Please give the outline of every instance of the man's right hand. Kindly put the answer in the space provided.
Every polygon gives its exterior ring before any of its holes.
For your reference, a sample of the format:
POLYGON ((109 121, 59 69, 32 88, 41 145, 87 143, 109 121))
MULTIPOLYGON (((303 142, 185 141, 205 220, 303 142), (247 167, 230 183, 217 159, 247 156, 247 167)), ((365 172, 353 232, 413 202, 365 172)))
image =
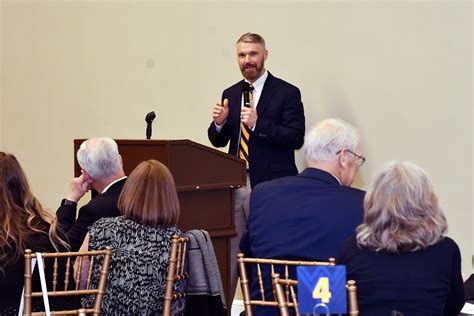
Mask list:
POLYGON ((228 99, 224 99, 223 104, 219 102, 214 106, 212 115, 214 123, 220 126, 221 126, 226 122, 228 115, 229 111, 228 104, 228 99))
POLYGON ((69 190, 69 192, 66 198, 71 201, 78 202, 85 194, 85 193, 89 191, 91 182, 90 180, 87 180, 83 173, 81 176, 74 178, 71 183, 69 190))

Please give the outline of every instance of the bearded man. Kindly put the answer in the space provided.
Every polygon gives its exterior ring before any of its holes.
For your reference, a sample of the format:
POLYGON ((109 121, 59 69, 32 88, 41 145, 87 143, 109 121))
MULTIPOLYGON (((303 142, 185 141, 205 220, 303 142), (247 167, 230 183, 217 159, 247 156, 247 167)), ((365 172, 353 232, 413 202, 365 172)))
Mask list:
MULTIPOLYGON (((265 69, 265 62, 268 56, 268 51, 265 46, 265 41, 259 34, 251 33, 246 33, 237 40, 237 60, 244 79, 224 90, 221 101, 216 103, 213 109, 212 116, 213 120, 208 129, 208 136, 211 143, 216 147, 226 147, 230 142, 228 153, 239 157, 245 161, 247 166, 247 185, 235 191, 235 221, 237 236, 231 241, 231 286, 234 291, 237 281, 237 261, 236 256, 239 251, 239 242, 246 229, 251 188, 262 182, 282 177, 296 175, 298 171, 295 162, 294 151, 302 147, 304 142, 305 126, 304 110, 299 89, 287 82, 275 77, 265 69)), ((233 293, 228 293, 233 297, 233 293)))

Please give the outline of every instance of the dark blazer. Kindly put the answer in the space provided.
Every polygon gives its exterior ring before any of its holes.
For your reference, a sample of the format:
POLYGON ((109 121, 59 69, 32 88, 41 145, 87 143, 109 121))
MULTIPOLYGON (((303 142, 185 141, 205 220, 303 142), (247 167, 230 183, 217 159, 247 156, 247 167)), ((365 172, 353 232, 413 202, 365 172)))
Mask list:
POLYGON ((68 205, 61 205, 58 209, 56 213, 60 229, 66 234, 72 251, 78 251, 83 242, 89 227, 102 217, 112 217, 119 216, 120 212, 117 206, 118 199, 126 179, 123 179, 113 184, 105 193, 96 196, 88 203, 80 208, 78 216, 76 220, 76 206, 68 205))
MULTIPOLYGON (((243 236, 240 246, 241 250, 249 257, 284 259, 293 260, 326 261, 331 257, 337 258, 338 253, 345 239, 355 232, 355 228, 363 221, 363 207, 364 191, 349 187, 340 185, 336 178, 323 170, 312 168, 308 168, 298 175, 282 178, 259 184, 253 189, 250 202, 250 210, 248 226, 248 232, 243 236)), ((256 278, 256 271, 251 271, 251 297, 259 297, 259 290, 256 278)), ((254 308, 258 315, 278 315, 277 309, 254 308)), ((268 298, 272 298, 271 280, 269 271, 264 290, 269 294, 268 298)), ((294 268, 290 273, 294 274, 294 268)))
MULTIPOLYGON (((0 304, 0 315, 18 315, 18 311, 24 286, 24 274, 25 260, 23 254, 12 264, 2 266, 3 271, 0 274, 0 291, 1 295, 0 304)), ((25 249, 30 249, 34 252, 55 252, 57 251, 49 239, 48 234, 49 226, 44 232, 30 232, 28 238, 23 242, 26 242, 25 249)), ((50 297, 49 301, 52 310, 62 310, 68 308, 81 308, 80 300, 72 297, 50 297)), ((44 258, 45 275, 48 288, 52 288, 54 261, 50 258, 44 258)), ((58 274, 58 289, 64 289, 64 284, 65 270, 66 262, 60 259, 58 274)), ((33 271, 32 284, 33 291, 41 291, 41 286, 37 263, 33 271)), ((42 298, 33 298, 32 303, 33 311, 44 311, 43 299, 42 298)), ((5 251, 11 256, 16 249, 4 247, 1 251, 5 251)), ((73 288, 75 284, 72 272, 69 279, 69 287, 73 288)), ((61 251, 67 251, 67 249, 59 245, 61 251)), ((65 239, 61 232, 60 238, 65 239)))
MULTIPOLYGON (((298 88, 268 73, 257 107, 258 119, 254 131, 250 134, 249 151, 249 174, 252 187, 261 182, 298 173, 295 163, 294 150, 301 148, 304 142, 305 126, 304 111, 300 92, 298 88)), ((241 125, 240 120, 243 80, 223 91, 222 100, 227 98, 229 102, 229 114, 226 122, 219 133, 212 122, 208 129, 208 136, 211 143, 216 147, 225 147, 230 142, 228 153, 234 156, 238 155, 241 125)))
POLYGON ((461 257, 459 248, 453 240, 446 237, 438 243, 420 251, 392 253, 385 251, 378 252, 364 247, 360 249, 357 245, 356 237, 352 236, 344 242, 340 255, 340 264, 346 265, 347 277, 356 281, 357 287, 359 308, 361 315, 368 316, 390 315, 391 310, 396 310, 408 316, 441 315, 449 316, 458 315, 465 302, 463 282, 461 274, 461 257))

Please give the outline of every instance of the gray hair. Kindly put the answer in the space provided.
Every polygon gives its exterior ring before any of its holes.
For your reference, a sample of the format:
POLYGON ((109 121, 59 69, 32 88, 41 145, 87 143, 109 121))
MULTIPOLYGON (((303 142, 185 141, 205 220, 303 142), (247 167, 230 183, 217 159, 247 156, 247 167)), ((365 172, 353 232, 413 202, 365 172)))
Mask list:
POLYGON ((304 152, 307 162, 325 161, 329 162, 337 159, 337 154, 335 153, 345 148, 354 151, 360 146, 360 133, 356 128, 343 120, 339 119, 326 119, 315 126, 305 137, 304 152))
POLYGON ((96 138, 90 138, 82 143, 77 153, 77 159, 80 167, 88 173, 94 180, 104 180, 114 175, 120 171, 122 167, 118 150, 118 147, 116 143, 113 139, 105 137, 98 137, 96 138))
POLYGON ((439 205, 431 183, 425 172, 419 167, 409 162, 393 162, 385 165, 376 177, 364 200, 364 222, 357 229, 357 241, 360 246, 368 247, 376 251, 385 250, 390 252, 407 251, 415 251, 426 248, 440 241, 447 230, 447 224, 446 219, 439 205))

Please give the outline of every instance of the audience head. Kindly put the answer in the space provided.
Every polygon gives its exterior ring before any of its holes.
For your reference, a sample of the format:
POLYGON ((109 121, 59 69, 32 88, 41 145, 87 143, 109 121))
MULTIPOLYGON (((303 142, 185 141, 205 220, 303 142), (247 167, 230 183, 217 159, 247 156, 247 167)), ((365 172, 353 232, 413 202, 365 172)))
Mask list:
POLYGON ((99 137, 97 138, 90 138, 82 143, 77 153, 77 159, 79 164, 86 176, 92 180, 92 185, 96 190, 97 187, 106 186, 113 181, 124 176, 123 167, 121 157, 118 151, 118 147, 116 143, 113 139, 105 137, 99 137))
POLYGON ((321 169, 330 173, 337 177, 343 185, 350 186, 355 178, 359 166, 366 160, 362 155, 360 147, 360 134, 357 129, 341 119, 326 119, 315 126, 305 137, 304 152, 308 166, 321 169))
POLYGON ((20 256, 23 256, 25 249, 33 244, 36 239, 38 234, 44 233, 48 237, 52 244, 57 250, 69 247, 62 239, 57 236, 56 227, 56 219, 42 207, 38 200, 33 195, 31 191, 25 174, 23 170, 15 156, 4 152, 0 152, 0 258, 0 271, 8 264, 16 262, 20 256))
POLYGON ((365 197, 364 206, 365 211, 364 222, 357 228, 357 240, 359 245, 367 247, 377 251, 384 250, 392 252, 413 251, 423 249, 440 241, 447 230, 447 223, 444 215, 439 205, 431 183, 425 172, 417 166, 408 162, 390 162, 383 167, 376 177, 365 197))
POLYGON ((180 212, 178 197, 173 177, 167 167, 163 164, 155 160, 148 160, 141 163, 131 172, 123 188, 117 205, 124 216, 144 225, 169 227, 177 224, 180 212))

